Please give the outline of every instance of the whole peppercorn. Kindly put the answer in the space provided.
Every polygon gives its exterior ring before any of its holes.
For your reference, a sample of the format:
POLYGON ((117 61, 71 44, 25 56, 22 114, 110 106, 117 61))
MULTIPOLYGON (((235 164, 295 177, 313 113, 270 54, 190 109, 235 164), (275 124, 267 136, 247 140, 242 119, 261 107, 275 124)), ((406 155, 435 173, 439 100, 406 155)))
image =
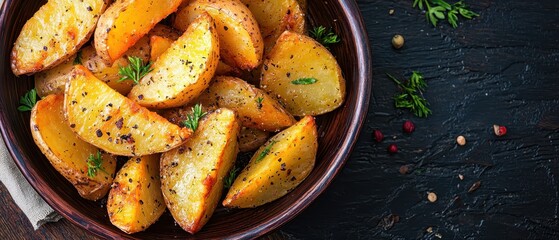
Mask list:
POLYGON ((466 140, 465 137, 460 135, 460 136, 457 137, 456 141, 458 145, 463 146, 466 144, 466 140))
POLYGON ((432 203, 437 201, 437 195, 433 192, 428 192, 427 199, 428 197, 429 202, 433 202, 432 203))
POLYGON ((505 126, 493 125, 494 132, 496 136, 504 136, 507 132, 507 128, 505 126))
POLYGON ((384 138, 384 137, 383 133, 379 130, 374 130, 373 132, 373 136, 376 142, 381 142, 384 138))
POLYGON ((396 145, 394 144, 390 144, 387 149, 388 152, 392 154, 394 154, 398 152, 398 149, 396 145))
POLYGON ((396 34, 398 35, 394 35, 392 39, 392 44, 395 49, 399 49, 403 47, 404 43, 404 37, 402 35, 396 34))
POLYGON ((414 123, 408 120, 404 122, 402 128, 404 132, 409 134, 413 132, 415 130, 415 126, 414 123))

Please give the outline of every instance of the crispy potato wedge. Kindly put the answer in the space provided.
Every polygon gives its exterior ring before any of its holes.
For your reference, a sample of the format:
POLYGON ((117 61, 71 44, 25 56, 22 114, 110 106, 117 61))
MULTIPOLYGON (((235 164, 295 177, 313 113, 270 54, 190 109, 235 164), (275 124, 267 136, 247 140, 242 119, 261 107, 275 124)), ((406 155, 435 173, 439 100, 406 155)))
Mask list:
POLYGON ((175 41, 181 36, 181 33, 175 29, 169 26, 161 24, 156 24, 153 29, 152 28, 148 34, 150 37, 153 36, 158 36, 162 37, 175 41))
MULTIPOLYGON (((192 109, 196 103, 200 103, 197 101, 193 101, 193 104, 186 105, 182 107, 167 109, 160 110, 158 113, 163 117, 173 124, 181 126, 185 124, 182 123, 187 120, 188 115, 190 115, 193 113, 193 109, 192 109)), ((214 111, 218 109, 217 105, 203 105, 202 103, 202 112, 210 112, 214 111)))
POLYGON ((297 0, 241 0, 250 10, 253 14, 259 25, 264 42, 264 51, 265 55, 272 49, 277 39, 284 31, 288 30, 302 34, 305 32, 305 15, 298 3, 297 0))
POLYGON ((245 70, 249 70, 259 66, 262 60, 263 48, 263 40, 257 22, 248 8, 238 0, 193 0, 188 5, 177 12, 173 25, 176 29, 185 30, 192 21, 205 12, 209 13, 215 20, 219 36, 220 46, 220 54, 224 62, 233 67, 245 70))
POLYGON ((95 172, 92 176, 88 176, 88 160, 91 154, 96 156, 100 149, 80 139, 71 129, 64 118, 63 111, 64 95, 59 95, 50 95, 39 101, 37 103, 32 110, 30 123, 32 135, 36 144, 56 170, 66 178, 78 191, 83 198, 94 201, 103 198, 109 190, 114 176, 116 165, 116 158, 108 154, 102 154, 102 160, 101 169, 95 172))
POLYGON ((70 77, 74 65, 81 64, 88 68, 97 78, 103 81, 112 88, 123 94, 128 94, 133 86, 133 81, 119 81, 122 75, 118 74, 120 67, 129 65, 127 56, 135 56, 140 58, 144 61, 148 61, 150 54, 149 37, 143 37, 132 47, 128 50, 124 56, 118 59, 112 64, 107 65, 97 54, 93 46, 87 46, 81 49, 78 53, 73 55, 69 60, 51 69, 35 74, 35 85, 39 96, 43 97, 52 94, 57 94, 64 93, 65 85, 70 77))
POLYGON ((238 113, 243 126, 268 131, 277 131, 293 125, 296 121, 291 114, 284 109, 276 100, 269 96, 263 91, 253 86, 238 78, 225 76, 219 76, 215 78, 214 83, 210 86, 209 90, 204 93, 210 95, 204 99, 212 99, 216 102, 218 107, 232 109, 238 113))
POLYGON ((242 152, 248 152, 256 150, 260 147, 268 140, 269 136, 269 132, 263 131, 258 129, 243 127, 242 128, 239 135, 239 151, 242 152))
POLYGON ((162 0, 158 1, 146 0, 121 0, 113 3, 107 9, 101 16, 95 32, 94 41, 96 51, 99 56, 108 63, 112 63, 119 58, 132 46, 141 38, 145 35, 160 21, 177 10, 183 0, 162 0))
POLYGON ((139 84, 135 85, 129 94, 128 97, 143 106, 153 108, 170 108, 184 105, 197 97, 208 87, 217 67, 219 59, 219 42, 214 21, 209 14, 201 14, 184 33, 178 40, 173 43, 169 49, 163 53, 153 65, 153 71, 149 73, 140 80, 139 84))
POLYGON ((332 111, 341 105, 345 98, 346 93, 345 82, 340 68, 336 60, 328 50, 312 38, 294 32, 286 31, 281 35, 276 44, 264 62, 260 87, 283 104, 290 113, 296 116, 313 115, 317 115, 332 111), (303 79, 314 79, 316 82, 308 84, 296 84, 297 80, 303 79))
POLYGON ((215 75, 229 75, 236 76, 240 75, 240 71, 237 69, 233 67, 232 67, 220 60, 216 69, 215 75))
POLYGON ((285 195, 301 183, 310 173, 314 166, 318 146, 316 125, 313 117, 307 115, 296 124, 274 136, 254 154, 249 163, 238 176, 231 187, 223 201, 224 207, 243 208, 249 208, 256 207, 275 200, 285 195))
POLYGON ((125 156, 141 156, 170 150, 182 144, 193 133, 190 129, 178 127, 155 113, 150 111, 118 93, 96 78, 84 66, 76 65, 72 73, 72 77, 66 86, 64 106, 65 115, 73 131, 86 141, 110 153, 125 156))
POLYGON ((150 37, 150 45, 151 49, 150 60, 153 62, 155 62, 159 56, 163 54, 172 44, 174 40, 156 35, 154 35, 150 37))
POLYGON ((160 163, 160 154, 153 154, 140 157, 134 157, 127 161, 117 174, 108 196, 107 207, 109 218, 112 224, 128 234, 143 231, 158 220, 166 208, 161 190, 161 183, 159 175, 160 163))
POLYGON ((105 10, 108 4, 108 0, 85 0, 81 1, 67 0, 50 0, 37 11, 32 18, 27 21, 23 27, 15 43, 11 53, 11 66, 12 70, 15 75, 30 74, 47 69, 51 68, 63 62, 78 51, 89 39, 95 28, 99 17, 105 10))
POLYGON ((184 145, 163 154, 161 158, 161 170, 160 170, 163 195, 168 208, 177 223, 185 230, 191 233, 197 233, 209 219, 220 200, 223 188, 223 178, 227 175, 234 163, 238 152, 237 137, 240 130, 240 123, 233 111, 226 109, 219 109, 207 115, 200 123, 192 138, 187 141, 184 145))

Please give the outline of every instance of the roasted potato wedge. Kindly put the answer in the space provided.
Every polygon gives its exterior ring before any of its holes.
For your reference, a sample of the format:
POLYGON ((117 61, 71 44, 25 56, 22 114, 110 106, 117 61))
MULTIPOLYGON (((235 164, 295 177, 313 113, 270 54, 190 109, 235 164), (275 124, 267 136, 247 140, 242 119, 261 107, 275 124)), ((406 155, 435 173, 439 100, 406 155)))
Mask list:
POLYGON ((269 136, 269 132, 263 131, 258 129, 243 127, 242 128, 239 135, 239 151, 242 152, 248 152, 253 151, 259 148, 260 147, 268 140, 269 136))
POLYGON ((277 39, 284 31, 288 30, 302 34, 305 32, 305 15, 298 3, 297 0, 241 0, 250 10, 253 14, 259 25, 264 42, 264 49, 265 54, 271 50, 277 39))
POLYGON ((211 216, 221 197, 223 186, 223 178, 227 175, 234 163, 238 152, 237 137, 240 130, 240 123, 233 111, 226 109, 219 109, 207 115, 202 121, 192 137, 184 145, 163 154, 161 158, 161 179, 163 195, 168 208, 177 223, 185 230, 191 233, 197 233, 211 216))
POLYGON ((94 39, 95 48, 99 56, 108 63, 112 64, 115 60, 119 58, 132 46, 145 35, 160 21, 177 10, 183 0, 162 0, 158 1, 146 0, 121 0, 113 3, 107 9, 101 16, 95 32, 94 39))
POLYGON ((193 133, 190 129, 178 127, 155 113, 150 111, 115 91, 94 76, 91 72, 81 65, 76 65, 72 73, 71 79, 66 86, 64 106, 65 116, 73 131, 86 141, 110 153, 125 156, 141 156, 170 150, 182 144, 193 133))
POLYGON ((139 84, 135 85, 129 94, 128 97, 143 106, 153 108, 170 108, 184 105, 197 97, 208 87, 217 67, 219 59, 219 42, 214 20, 207 14, 202 14, 199 18, 195 20, 179 39, 172 44, 170 48, 161 55, 153 65, 153 71, 149 73, 140 80, 139 84))
POLYGON ((109 193, 107 204, 107 209, 110 220, 112 224, 128 234, 139 232, 144 230, 158 220, 166 208, 161 190, 161 183, 159 175, 160 163, 160 154, 153 154, 140 157, 135 157, 128 160, 124 166, 119 170, 109 193))
POLYGON ((209 90, 204 93, 210 96, 201 98, 211 99, 215 101, 219 107, 232 109, 238 113, 243 126, 268 131, 277 131, 293 125, 296 121, 291 114, 284 109, 276 100, 269 96, 263 91, 253 86, 238 78, 225 76, 220 76, 215 78, 214 83, 210 86, 209 90))
POLYGON ((50 0, 37 11, 32 18, 27 21, 23 27, 14 45, 11 55, 11 67, 14 75, 30 74, 51 68, 63 62, 78 51, 89 39, 95 28, 99 17, 105 10, 108 4, 108 0, 85 0, 81 1, 67 0, 50 0))
MULTIPOLYGON (((172 123, 176 125, 182 126, 185 120, 186 121, 188 117, 188 115, 194 114, 193 113, 193 108, 198 101, 193 101, 194 104, 184 105, 186 106, 181 107, 168 109, 164 109, 157 112, 162 116, 172 123)), ((203 105, 202 103, 202 112, 211 112, 216 110, 219 108, 215 105, 203 105)))
POLYGON ((263 52, 263 40, 257 22, 248 8, 238 0, 195 0, 190 2, 187 6, 179 10, 174 21, 173 26, 178 29, 185 30, 192 21, 205 12, 209 13, 215 20, 219 36, 220 46, 220 54, 224 62, 233 67, 245 70, 250 70, 261 64, 263 52))
POLYGON ((296 124, 274 136, 254 154, 249 163, 238 176, 231 187, 223 201, 224 207, 243 208, 249 208, 256 207, 275 200, 285 195, 301 183, 310 173, 314 166, 318 146, 316 125, 313 117, 307 115, 296 124))
POLYGON ((108 154, 102 154, 101 167, 89 176, 88 173, 88 163, 90 157, 95 157, 100 152, 98 148, 78 138, 64 119, 63 110, 64 97, 61 93, 60 95, 50 95, 39 101, 37 103, 32 110, 30 123, 32 135, 35 142, 39 148, 57 171, 65 177, 78 191, 83 198, 94 201, 103 198, 109 190, 114 176, 116 165, 116 158, 108 154))
POLYGON ((311 38, 294 32, 286 31, 279 38, 276 44, 264 62, 260 87, 283 104, 290 113, 296 116, 313 115, 317 115, 332 111, 341 105, 344 101, 346 92, 345 83, 341 70, 334 56, 323 46, 311 38))
POLYGON ((154 35, 150 37, 150 44, 151 50, 150 61, 155 62, 159 56, 163 54, 172 44, 174 40, 156 35, 154 35))
POLYGON ((129 81, 119 81, 122 76, 118 73, 121 66, 129 66, 127 56, 135 56, 140 58, 145 62, 149 60, 150 53, 149 38, 144 36, 132 47, 128 50, 124 56, 118 59, 112 64, 107 65, 97 54, 93 46, 87 46, 81 49, 78 53, 73 55, 69 60, 51 69, 35 74, 35 85, 39 96, 43 97, 52 94, 57 94, 64 93, 64 88, 66 83, 70 77, 74 65, 81 64, 88 68, 95 76, 117 91, 122 94, 128 94, 133 86, 133 82, 129 81))
POLYGON ((175 29, 169 26, 161 24, 157 24, 154 28, 150 30, 151 31, 147 34, 150 36, 158 36, 162 37, 175 41, 181 36, 181 33, 175 29))

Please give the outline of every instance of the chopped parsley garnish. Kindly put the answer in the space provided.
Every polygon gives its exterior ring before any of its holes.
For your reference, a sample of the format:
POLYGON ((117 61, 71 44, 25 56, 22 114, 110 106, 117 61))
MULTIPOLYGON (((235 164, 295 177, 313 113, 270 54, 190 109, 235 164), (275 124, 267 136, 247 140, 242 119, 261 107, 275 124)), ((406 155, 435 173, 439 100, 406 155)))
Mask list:
POLYGON ((22 112, 29 111, 33 110, 32 109, 35 105, 37 101, 37 93, 35 88, 33 88, 22 96, 19 101, 20 105, 17 109, 22 112))
POLYGON ((108 174, 103 168, 102 165, 102 158, 101 151, 98 150, 96 154, 97 155, 92 154, 91 153, 89 157, 88 156, 87 163, 88 168, 87 173, 90 178, 94 178, 99 170, 108 174))
POLYGON ((291 81, 292 84, 297 85, 307 85, 316 83, 318 80, 314 78, 301 78, 291 81))
POLYGON ((153 70, 151 67, 152 62, 148 62, 148 65, 144 65, 143 61, 141 58, 133 56, 129 56, 128 59, 130 64, 129 65, 124 67, 120 66, 119 65, 119 70, 118 74, 122 76, 119 80, 119 82, 121 82, 127 80, 131 80, 135 83, 133 84, 138 84, 141 78, 143 77, 153 70))
POLYGON ((317 26, 319 27, 314 27, 310 32, 310 36, 316 40, 328 49, 330 44, 338 43, 341 41, 337 35, 332 32, 332 29, 326 30, 325 26, 317 26))

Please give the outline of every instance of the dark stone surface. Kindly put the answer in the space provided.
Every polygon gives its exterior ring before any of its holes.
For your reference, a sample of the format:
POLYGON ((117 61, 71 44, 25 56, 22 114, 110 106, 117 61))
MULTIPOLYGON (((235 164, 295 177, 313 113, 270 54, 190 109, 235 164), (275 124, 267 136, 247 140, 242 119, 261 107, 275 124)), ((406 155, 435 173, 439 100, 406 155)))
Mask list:
POLYGON ((365 128, 350 159, 341 173, 325 193, 304 212, 282 229, 284 235, 300 239, 436 239, 440 236, 445 239, 559 239, 559 130, 559 1, 550 0, 534 1, 513 0, 509 1, 464 1, 482 16, 472 20, 461 20, 458 29, 453 29, 445 21, 435 28, 426 22, 425 16, 418 9, 412 9, 412 0, 381 1, 358 1, 366 23, 372 47, 373 61, 373 94, 365 128), (415 117, 407 111, 394 109, 392 96, 399 90, 384 74, 389 73, 400 78, 409 78, 412 71, 421 71, 429 84, 425 94, 434 115, 424 119, 415 117), (394 34, 402 34, 406 40, 404 49, 394 50, 389 42, 394 34), (402 133, 402 123, 409 119, 416 123, 416 131, 410 135, 402 133), (495 137, 492 128, 493 124, 506 125, 508 130, 507 136, 495 137), (372 134, 374 129, 381 129, 387 138, 381 143, 375 143, 372 134), (392 143, 398 144, 399 153, 392 155, 387 154, 386 147, 392 143), (458 146, 454 141, 458 135, 465 135, 467 142, 466 146, 458 146), (439 199, 431 204, 427 199, 427 192, 435 192, 439 199), (411 173, 405 175, 399 174, 399 167, 409 164, 411 173), (470 186, 479 180, 481 184, 477 190, 469 193, 470 186), (388 15, 389 9, 395 9, 394 15, 388 15), (431 234, 426 232, 427 227, 433 227, 431 234), (457 178, 460 173, 464 176, 464 181, 457 178), (394 216, 400 217, 394 225, 394 216))

